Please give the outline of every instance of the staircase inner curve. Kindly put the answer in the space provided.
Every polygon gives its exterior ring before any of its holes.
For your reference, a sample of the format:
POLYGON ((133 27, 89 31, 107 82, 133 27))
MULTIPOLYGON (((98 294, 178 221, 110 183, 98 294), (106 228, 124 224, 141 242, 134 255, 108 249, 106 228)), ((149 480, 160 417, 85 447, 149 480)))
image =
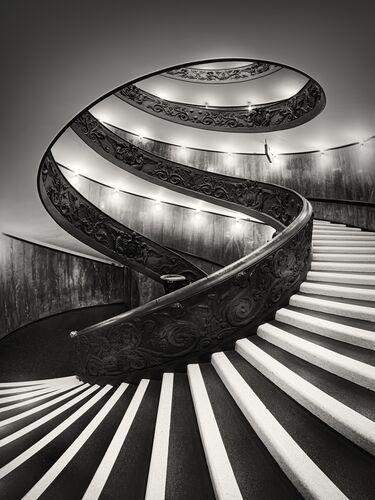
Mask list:
MULTIPOLYGON (((273 318, 277 310, 285 304, 304 279, 308 271, 311 259, 312 209, 308 201, 297 193, 281 186, 211 173, 161 158, 133 145, 116 135, 88 112, 83 112, 70 126, 89 146, 121 168, 150 181, 166 187, 261 219, 279 231, 272 240, 248 255, 206 277, 194 276, 197 280, 183 288, 122 314, 73 334, 77 363, 77 375, 84 381, 102 383, 140 380, 157 367, 162 373, 172 367, 181 369, 191 361, 205 359, 212 352, 233 347, 235 340, 256 332, 257 325, 273 318)), ((60 200, 63 191, 64 203, 75 203, 74 213, 80 216, 81 204, 76 194, 72 197, 69 193, 73 189, 65 179, 63 186, 52 178, 62 174, 54 163, 53 156, 49 152, 42 161, 39 177, 39 186, 45 206, 52 214, 56 212, 56 200, 60 200), (51 183, 58 191, 50 189, 51 183)), ((101 212, 93 210, 91 217, 91 233, 85 235, 85 243, 101 240, 101 212)), ((63 219, 63 226, 69 230, 71 209, 64 210, 59 209, 59 220, 63 219)))
POLYGON ((0 490, 4 498, 28 500, 66 498, 73 500, 128 499, 234 500, 302 500, 372 500, 375 487, 375 337, 375 291, 375 234, 360 229, 325 221, 313 221, 313 259, 306 279, 285 307, 278 310, 275 320, 258 326, 257 335, 236 341, 234 350, 212 354, 211 362, 188 364, 187 373, 164 373, 161 381, 142 379, 139 384, 122 383, 118 386, 83 383, 74 376, 46 379, 0 382, 0 490))

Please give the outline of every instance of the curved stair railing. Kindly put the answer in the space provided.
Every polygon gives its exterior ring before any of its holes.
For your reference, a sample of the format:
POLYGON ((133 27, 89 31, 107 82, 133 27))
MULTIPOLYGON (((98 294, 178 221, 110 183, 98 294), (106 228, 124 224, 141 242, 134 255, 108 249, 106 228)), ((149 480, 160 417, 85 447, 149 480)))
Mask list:
MULTIPOLYGON (((310 203, 296 192, 280 186, 206 172, 158 157, 139 148, 118 137, 86 111, 71 126, 83 140, 103 156, 122 168, 155 183, 262 219, 278 230, 272 240, 245 257, 187 286, 113 318, 71 334, 76 354, 77 374, 81 380, 99 383, 118 383, 123 380, 136 381, 145 376, 170 369, 181 369, 190 361, 206 359, 210 353, 232 347, 235 340, 254 333, 258 325, 272 318, 277 310, 285 305, 304 279, 310 266, 311 257, 312 209, 310 203)), ((58 213, 57 218, 66 220, 64 211, 73 216, 73 226, 82 233, 80 218, 86 213, 76 209, 78 192, 72 199, 66 194, 66 186, 55 190, 51 173, 56 170, 51 155, 47 153, 42 166, 40 178, 42 196, 45 201, 48 191, 57 201, 53 209, 58 213)), ((91 233, 86 241, 90 244, 97 230, 90 226, 91 233)))
POLYGON ((40 196, 47 210, 57 223, 76 238, 110 258, 122 264, 130 267, 142 273, 159 282, 164 283, 160 276, 171 274, 179 274, 185 276, 188 284, 207 275, 202 270, 178 254, 160 245, 125 226, 107 215, 81 195, 68 181, 62 173, 49 151, 43 159, 39 173, 38 183, 40 196))

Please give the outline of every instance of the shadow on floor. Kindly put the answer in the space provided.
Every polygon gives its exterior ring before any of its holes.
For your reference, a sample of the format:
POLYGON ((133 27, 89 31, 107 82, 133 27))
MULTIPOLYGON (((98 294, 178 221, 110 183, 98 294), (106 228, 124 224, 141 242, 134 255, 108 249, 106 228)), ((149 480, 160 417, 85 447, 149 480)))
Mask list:
POLYGON ((74 374, 72 346, 69 337, 69 332, 73 330, 80 330, 90 325, 104 320, 128 310, 124 304, 115 304, 87 308, 66 312, 43 319, 23 327, 8 335, 0 341, 0 382, 18 381, 58 377, 74 374))

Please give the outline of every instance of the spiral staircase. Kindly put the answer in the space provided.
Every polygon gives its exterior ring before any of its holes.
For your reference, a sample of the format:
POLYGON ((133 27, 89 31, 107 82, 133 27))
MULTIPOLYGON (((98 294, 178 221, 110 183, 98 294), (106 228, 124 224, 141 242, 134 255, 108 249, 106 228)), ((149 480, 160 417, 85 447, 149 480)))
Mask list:
MULTIPOLYGON (((185 277, 188 285, 124 313, 71 334, 69 341, 74 345, 76 370, 71 376, 49 379, 0 382, 0 497, 6 499, 168 499, 321 499, 373 499, 375 490, 375 330, 375 233, 338 223, 313 219, 312 206, 303 196, 285 187, 205 171, 158 156, 126 140, 116 128, 103 123, 86 109, 71 124, 71 129, 100 156, 127 172, 158 185, 256 218, 276 228, 275 238, 248 255, 208 276, 189 260, 132 230, 99 209, 69 183, 49 149, 42 160, 38 179, 39 195, 48 213, 64 230, 95 250, 160 282, 162 274, 179 273, 185 277)), ((292 114, 298 125, 324 109, 325 98, 319 86, 311 79, 298 95, 271 109, 275 117, 272 126, 285 119, 284 127, 292 114), (289 110, 297 101, 302 103, 306 117, 289 110), (291 115, 282 114, 284 104, 291 115)), ((132 86, 121 96, 141 107, 146 102, 132 86)), ((148 113, 167 113, 176 104, 157 99, 157 105, 148 113)), ((254 119, 249 126, 247 113, 244 127, 269 127, 254 119)), ((268 106, 259 107, 259 116, 270 115, 268 106)), ((217 121, 199 123, 200 128, 217 126, 217 121)), ((242 107, 230 113, 244 117, 242 107)), ((221 109, 208 110, 216 118, 221 109)))

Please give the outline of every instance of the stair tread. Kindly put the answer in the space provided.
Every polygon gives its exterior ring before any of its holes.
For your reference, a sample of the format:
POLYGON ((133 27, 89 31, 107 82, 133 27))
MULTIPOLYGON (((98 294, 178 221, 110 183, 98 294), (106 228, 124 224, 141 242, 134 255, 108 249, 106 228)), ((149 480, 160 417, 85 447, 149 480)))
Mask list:
POLYGON ((313 246, 313 253, 343 253, 348 254, 352 253, 357 255, 364 254, 369 254, 371 251, 369 247, 354 246, 342 245, 339 246, 324 244, 320 245, 313 246))
POLYGON ((215 498, 200 436, 187 376, 185 373, 174 373, 174 382, 169 440, 168 459, 166 485, 166 499, 189 500, 195 498, 200 498, 210 500, 215 498))
POLYGON ((0 467, 2 467, 8 463, 27 449, 32 446, 48 433, 54 429, 87 402, 91 399, 93 392, 89 393, 87 389, 85 394, 82 400, 81 400, 55 417, 32 430, 21 437, 9 443, 2 447, 2 451, 0 455, 0 467))
POLYGON ((144 498, 146 490, 149 462, 150 462, 160 389, 161 385, 159 381, 150 381, 128 433, 101 493, 102 498, 120 499, 124 497, 125 490, 128 498, 144 498))
POLYGON ((328 321, 333 321, 336 323, 354 327, 366 330, 369 332, 375 332, 375 327, 373 322, 357 319, 352 318, 348 318, 344 316, 339 316, 324 312, 311 310, 307 310, 303 308, 288 305, 286 308, 303 314, 307 314, 318 319, 320 318, 324 319, 328 321))
POLYGON ((33 410, 27 407, 22 409, 15 417, 14 415, 15 421, 10 420, 8 424, 4 419, 3 421, 5 425, 0 426, 0 439, 1 439, 22 429, 44 417, 46 417, 72 399, 85 390, 83 386, 79 386, 79 387, 60 393, 48 402, 42 401, 40 406, 42 407, 39 411, 38 406, 34 406, 34 412, 28 415, 28 410, 33 410), (42 405, 46 406, 44 409, 42 405), (22 417, 23 413, 25 416, 22 417), (21 417, 23 418, 16 418, 21 417))
POLYGON ((236 352, 230 351, 225 354, 251 388, 289 434, 322 471, 327 475, 340 490, 352 500, 361 500, 372 497, 375 486, 375 477, 373 473, 375 465, 375 459, 335 431, 296 402, 277 387, 253 367, 236 352))
POLYGON ((353 308, 359 307, 361 308, 365 308, 371 311, 374 311, 374 305, 372 301, 360 300, 349 298, 344 298, 327 296, 321 295, 323 296, 317 296, 313 294, 299 292, 297 295, 318 301, 318 303, 323 304, 326 302, 329 303, 333 303, 338 305, 343 304, 341 305, 346 305, 353 306, 353 308))
POLYGON ((210 365, 201 365, 201 370, 214 414, 230 461, 243 498, 249 498, 263 500, 264 498, 277 500, 297 498, 302 498, 300 494, 285 475, 255 432, 221 381, 214 368, 210 365))
POLYGON ((304 330, 287 324, 279 322, 275 320, 269 323, 297 337, 320 346, 347 357, 375 367, 375 352, 361 347, 349 344, 304 330))
POLYGON ((324 392, 366 417, 375 421, 375 399, 372 391, 340 377, 294 355, 276 346, 257 336, 247 338, 253 343, 285 366, 324 392))
POLYGON ((65 500, 67 497, 70 500, 80 500, 83 496, 103 456, 109 445, 115 431, 128 407, 136 389, 135 385, 129 385, 113 408, 69 463, 39 498, 45 500, 65 500))
MULTIPOLYGON (((1 479, 2 486, 7 492, 10 498, 22 498, 34 485, 49 469, 54 462, 63 454, 66 449, 83 430, 111 396, 113 390, 109 390, 97 402, 60 434, 38 451, 7 475, 1 479)), ((97 391, 91 395, 94 397, 101 391, 97 391)), ((57 428, 57 421, 53 427, 53 429, 57 428)), ((82 407, 86 400, 83 400, 83 404, 79 405, 82 407)), ((66 420, 67 414, 62 420, 66 420)), ((45 433, 40 436, 44 437, 45 433)))

